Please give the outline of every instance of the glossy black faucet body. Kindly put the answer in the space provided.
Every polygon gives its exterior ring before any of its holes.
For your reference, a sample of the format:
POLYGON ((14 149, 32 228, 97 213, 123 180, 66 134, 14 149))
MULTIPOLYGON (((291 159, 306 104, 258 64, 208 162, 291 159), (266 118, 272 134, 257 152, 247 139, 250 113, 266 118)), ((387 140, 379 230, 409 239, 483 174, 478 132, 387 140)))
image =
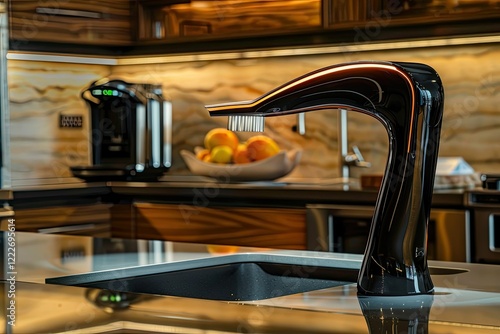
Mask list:
POLYGON ((289 82, 252 101, 206 106, 211 116, 251 116, 264 117, 284 115, 326 109, 344 109, 369 115, 380 121, 387 130, 389 139, 389 153, 383 180, 376 203, 375 211, 358 281, 358 293, 364 295, 390 295, 395 296, 432 293, 434 288, 427 265, 427 229, 430 212, 443 111, 444 93, 440 78, 432 68, 424 64, 395 62, 377 62, 364 61, 336 65, 314 71, 289 82))

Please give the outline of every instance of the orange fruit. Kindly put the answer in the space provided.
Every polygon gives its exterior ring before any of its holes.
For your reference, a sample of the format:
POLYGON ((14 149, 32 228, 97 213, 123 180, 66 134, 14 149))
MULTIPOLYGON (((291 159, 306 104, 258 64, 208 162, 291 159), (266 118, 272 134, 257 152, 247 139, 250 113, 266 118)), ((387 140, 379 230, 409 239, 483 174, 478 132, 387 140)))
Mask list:
POLYGON ((231 254, 236 252, 239 250, 239 246, 223 245, 209 245, 211 244, 207 245, 207 249, 210 254, 231 254))
POLYGON ((251 160, 256 161, 262 160, 270 157, 276 154, 280 151, 280 148, 276 142, 271 138, 264 135, 259 135, 251 137, 247 140, 246 144, 249 156, 251 160))
POLYGON ((233 162, 236 164, 248 163, 251 162, 251 161, 247 147, 245 144, 239 144, 233 154, 233 162))
POLYGON ((234 151, 237 147, 239 143, 239 139, 232 131, 222 128, 216 128, 209 131, 205 136, 204 140, 204 144, 205 148, 211 151, 215 147, 223 145, 230 147, 234 151))
POLYGON ((210 154, 210 151, 207 149, 202 149, 198 151, 197 150, 196 155, 197 159, 204 161, 208 155, 209 158, 210 154))

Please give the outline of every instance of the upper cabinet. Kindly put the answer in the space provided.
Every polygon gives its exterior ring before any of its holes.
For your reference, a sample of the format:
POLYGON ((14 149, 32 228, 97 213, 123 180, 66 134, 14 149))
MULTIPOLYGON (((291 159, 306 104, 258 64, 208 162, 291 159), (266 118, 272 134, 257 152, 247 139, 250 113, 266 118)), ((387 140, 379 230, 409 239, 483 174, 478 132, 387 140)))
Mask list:
POLYGON ((132 0, 21 0, 9 0, 9 21, 11 48, 22 48, 31 42, 47 42, 104 45, 130 45, 135 38, 132 27, 132 14, 136 2, 132 0))
POLYGON ((403 39, 490 34, 500 34, 500 0, 10 0, 10 27, 11 49, 32 50, 47 42, 54 52, 68 49, 67 44, 73 45, 72 52, 95 53, 104 52, 129 55, 247 49, 251 48, 284 47, 342 44, 403 39), (78 47, 82 43, 86 45, 85 51, 78 47))
POLYGON ((453 21, 465 24, 470 21, 492 18, 499 18, 500 0, 325 0, 325 13, 326 25, 332 28, 355 27, 365 27, 375 32, 380 29, 403 25, 422 26, 436 23, 445 24, 453 21))
POLYGON ((172 41, 205 37, 223 38, 274 34, 322 28, 322 0, 288 0, 284 1, 240 0, 210 1, 206 0, 181 1, 159 1, 143 0, 139 2, 140 13, 139 40, 157 40, 172 41))
POLYGON ((169 50, 196 51, 209 49, 267 47, 311 45, 341 44, 402 39, 472 35, 496 33, 500 33, 500 0, 278 0, 138 0, 139 15, 138 42, 144 45, 168 46, 169 50))

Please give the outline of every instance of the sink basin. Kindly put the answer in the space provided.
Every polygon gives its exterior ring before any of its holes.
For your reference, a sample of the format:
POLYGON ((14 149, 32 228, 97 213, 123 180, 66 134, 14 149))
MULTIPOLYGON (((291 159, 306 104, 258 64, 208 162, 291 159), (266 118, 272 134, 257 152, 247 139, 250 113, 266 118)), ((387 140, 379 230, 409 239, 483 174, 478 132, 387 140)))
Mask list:
POLYGON ((266 299, 349 284, 356 282, 360 262, 350 261, 263 254, 238 254, 185 261, 126 268, 118 270, 102 271, 83 274, 51 278, 46 278, 46 283, 104 289, 116 291, 185 297, 229 301, 245 301, 266 299))
MULTIPOLYGON (((204 299, 231 301, 243 301, 260 300, 356 283, 361 262, 351 260, 316 257, 307 257, 262 253, 245 253, 168 263, 132 267, 121 269, 92 272, 84 274, 47 278, 45 283, 95 288, 123 292, 175 296, 204 299)), ((431 273, 437 275, 457 274, 466 270, 443 268, 430 268, 431 273)))

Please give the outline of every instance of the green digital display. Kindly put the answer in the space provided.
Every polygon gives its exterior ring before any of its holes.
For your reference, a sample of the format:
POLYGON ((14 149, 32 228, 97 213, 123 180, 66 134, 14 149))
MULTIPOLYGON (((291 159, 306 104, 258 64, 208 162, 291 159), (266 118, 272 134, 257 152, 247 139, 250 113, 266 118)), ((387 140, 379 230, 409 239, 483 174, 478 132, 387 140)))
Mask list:
POLYGON ((92 95, 95 96, 122 96, 122 93, 116 90, 110 89, 93 89, 92 91, 92 95))
POLYGON ((100 296, 100 300, 103 302, 121 302, 122 300, 120 294, 112 294, 108 295, 104 295, 100 296))

